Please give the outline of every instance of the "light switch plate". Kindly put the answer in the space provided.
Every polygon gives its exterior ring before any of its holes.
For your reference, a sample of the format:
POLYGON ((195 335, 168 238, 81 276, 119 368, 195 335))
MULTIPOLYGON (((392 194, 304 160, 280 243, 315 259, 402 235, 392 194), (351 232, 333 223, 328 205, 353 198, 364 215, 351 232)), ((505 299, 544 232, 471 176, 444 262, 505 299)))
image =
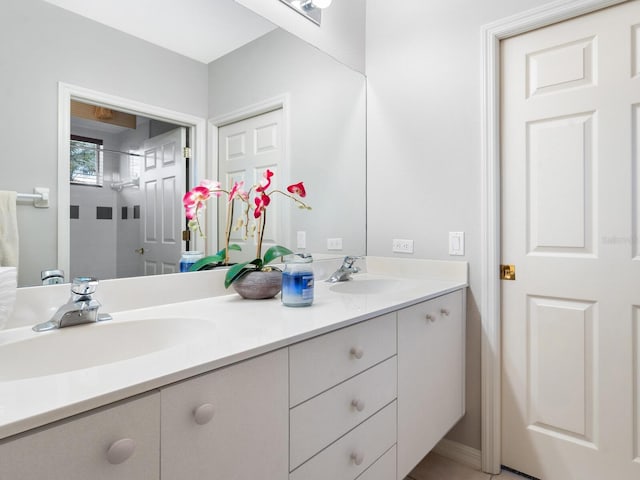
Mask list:
POLYGON ((297 231, 297 237, 296 248, 299 249, 305 249, 306 247, 306 232, 304 231, 297 231))
POLYGON ((456 256, 464 256, 465 244, 464 236, 464 232, 449 232, 449 255, 456 256))

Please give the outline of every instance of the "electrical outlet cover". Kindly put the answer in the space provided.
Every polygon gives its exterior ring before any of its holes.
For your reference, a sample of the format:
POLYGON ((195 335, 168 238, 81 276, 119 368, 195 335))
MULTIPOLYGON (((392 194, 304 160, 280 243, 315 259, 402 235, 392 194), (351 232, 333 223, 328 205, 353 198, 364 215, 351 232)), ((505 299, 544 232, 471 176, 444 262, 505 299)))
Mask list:
POLYGON ((393 239, 392 244, 392 251, 398 253, 413 253, 414 249, 414 241, 410 239, 393 239))

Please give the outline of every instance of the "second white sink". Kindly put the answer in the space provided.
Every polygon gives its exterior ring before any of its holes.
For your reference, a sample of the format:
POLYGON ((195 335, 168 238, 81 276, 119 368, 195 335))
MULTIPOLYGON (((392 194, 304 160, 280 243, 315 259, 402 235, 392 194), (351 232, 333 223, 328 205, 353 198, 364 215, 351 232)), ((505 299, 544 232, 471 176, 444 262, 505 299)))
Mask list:
POLYGON ((355 275, 352 280, 336 283, 328 289, 334 292, 346 294, 364 294, 368 295, 392 292, 399 290, 406 286, 406 283, 399 279, 383 278, 359 278, 355 275))

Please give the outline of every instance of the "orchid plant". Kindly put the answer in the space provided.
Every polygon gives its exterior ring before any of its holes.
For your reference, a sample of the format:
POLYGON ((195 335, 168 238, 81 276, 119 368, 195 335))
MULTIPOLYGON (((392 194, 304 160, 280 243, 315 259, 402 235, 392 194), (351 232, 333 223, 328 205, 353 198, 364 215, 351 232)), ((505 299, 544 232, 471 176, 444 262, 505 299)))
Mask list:
POLYGON ((216 263, 229 264, 229 250, 241 250, 238 245, 229 243, 232 229, 243 231, 243 236, 246 240, 249 236, 256 236, 256 256, 253 260, 236 264, 229 269, 225 278, 226 289, 235 281, 252 271, 269 270, 268 264, 279 257, 293 253, 289 248, 277 245, 270 247, 262 257, 262 244, 266 226, 267 210, 274 195, 282 195, 292 200, 299 208, 308 210, 312 208, 301 199, 306 198, 306 191, 302 181, 288 186, 285 191, 272 188, 272 178, 274 174, 271 170, 267 169, 259 183, 252 186, 245 192, 243 181, 235 182, 230 190, 224 190, 219 182, 205 180, 185 194, 183 201, 190 228, 198 231, 200 235, 204 237, 198 213, 205 207, 205 202, 213 196, 221 197, 224 193, 227 197, 227 214, 225 230, 225 248, 214 255, 200 260, 191 268, 197 270, 207 264, 216 263), (236 225, 232 227, 235 201, 240 201, 243 206, 243 213, 238 220, 236 225))
POLYGON ((227 218, 225 230, 225 247, 214 255, 203 258, 191 267, 191 270, 198 270, 207 265, 228 265, 229 261, 229 250, 241 250, 240 246, 236 244, 230 244, 231 227, 230 222, 232 221, 235 201, 239 199, 245 203, 248 199, 247 195, 242 189, 244 182, 235 182, 230 191, 224 190, 221 186, 220 182, 214 182, 205 179, 198 185, 184 195, 183 200, 186 216, 189 221, 188 225, 191 230, 197 230, 201 237, 205 237, 199 217, 199 212, 205 208, 205 202, 212 197, 220 198, 224 193, 227 197, 227 218))

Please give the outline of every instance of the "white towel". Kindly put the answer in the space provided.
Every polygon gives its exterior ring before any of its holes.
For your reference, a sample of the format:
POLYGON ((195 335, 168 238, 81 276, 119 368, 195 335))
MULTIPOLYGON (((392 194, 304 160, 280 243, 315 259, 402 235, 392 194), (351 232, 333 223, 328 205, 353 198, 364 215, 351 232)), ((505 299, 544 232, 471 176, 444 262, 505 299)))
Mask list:
POLYGON ((8 191, 0 191, 0 266, 9 266, 18 267, 18 231, 16 209, 16 192, 8 191))
POLYGON ((14 267, 0 267, 0 329, 4 328, 5 324, 12 312, 16 298, 17 282, 17 269, 14 267))

